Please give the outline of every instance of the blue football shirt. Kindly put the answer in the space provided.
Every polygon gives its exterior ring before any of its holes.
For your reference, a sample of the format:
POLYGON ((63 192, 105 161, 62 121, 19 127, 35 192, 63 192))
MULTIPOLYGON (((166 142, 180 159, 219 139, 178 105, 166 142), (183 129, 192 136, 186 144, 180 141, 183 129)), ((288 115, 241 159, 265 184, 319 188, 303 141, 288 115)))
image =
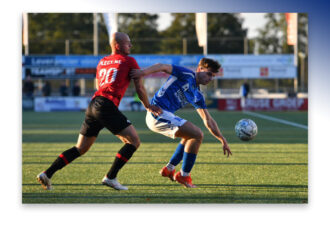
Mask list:
POLYGON ((168 111, 173 113, 183 107, 189 103, 193 105, 196 109, 200 108, 205 109, 206 107, 204 98, 196 83, 196 77, 194 72, 186 68, 180 66, 172 65, 173 69, 171 75, 158 91, 156 93, 152 99, 150 103, 160 107, 164 110, 168 111))

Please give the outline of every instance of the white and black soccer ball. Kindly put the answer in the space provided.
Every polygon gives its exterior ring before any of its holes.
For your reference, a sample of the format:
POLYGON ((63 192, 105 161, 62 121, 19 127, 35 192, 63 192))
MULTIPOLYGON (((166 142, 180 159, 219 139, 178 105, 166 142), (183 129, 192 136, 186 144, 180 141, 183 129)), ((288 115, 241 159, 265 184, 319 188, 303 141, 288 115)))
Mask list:
POLYGON ((252 140, 257 134, 258 130, 257 126, 253 120, 249 119, 242 119, 238 121, 235 126, 235 130, 236 134, 241 140, 246 141, 252 140))

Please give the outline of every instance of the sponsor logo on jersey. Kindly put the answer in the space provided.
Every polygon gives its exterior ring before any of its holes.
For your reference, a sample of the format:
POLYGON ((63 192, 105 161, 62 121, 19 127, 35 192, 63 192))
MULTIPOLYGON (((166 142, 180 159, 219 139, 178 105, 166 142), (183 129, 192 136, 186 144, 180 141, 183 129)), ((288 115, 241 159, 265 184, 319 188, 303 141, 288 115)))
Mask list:
POLYGON ((110 60, 108 61, 102 61, 101 60, 100 65, 105 66, 103 65, 117 64, 121 64, 121 60, 110 60))

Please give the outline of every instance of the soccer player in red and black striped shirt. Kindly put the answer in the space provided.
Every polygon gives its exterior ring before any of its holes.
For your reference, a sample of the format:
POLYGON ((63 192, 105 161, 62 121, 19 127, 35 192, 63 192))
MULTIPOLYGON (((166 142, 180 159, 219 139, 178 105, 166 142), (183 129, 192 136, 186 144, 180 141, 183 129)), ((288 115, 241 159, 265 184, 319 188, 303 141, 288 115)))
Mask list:
POLYGON ((109 171, 102 180, 103 184, 118 190, 127 190, 127 188, 119 183, 116 178, 118 172, 132 156, 140 144, 139 136, 131 123, 118 109, 119 104, 127 89, 131 80, 133 80, 135 87, 140 99, 146 110, 156 115, 160 115, 163 111, 158 107, 150 104, 141 77, 135 78, 130 78, 130 71, 133 69, 140 69, 135 59, 129 56, 132 45, 128 34, 117 32, 112 35, 111 44, 112 54, 101 59, 97 66, 96 81, 97 90, 94 95, 85 113, 85 119, 82 125, 78 139, 77 144, 73 147, 63 152, 58 157, 48 169, 38 175, 37 179, 45 190, 53 189, 50 179, 56 171, 62 168, 80 156, 86 153, 95 141, 100 131, 105 127, 120 139, 124 143, 123 147, 119 150, 109 171))

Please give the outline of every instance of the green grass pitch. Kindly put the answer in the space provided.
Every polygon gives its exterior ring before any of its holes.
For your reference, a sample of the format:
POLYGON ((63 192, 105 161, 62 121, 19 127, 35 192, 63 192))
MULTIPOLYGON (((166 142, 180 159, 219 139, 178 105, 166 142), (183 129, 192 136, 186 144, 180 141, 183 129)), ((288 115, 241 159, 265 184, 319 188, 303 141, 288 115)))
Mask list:
MULTIPOLYGON (((138 132, 141 140, 141 146, 118 175, 118 180, 130 189, 126 191, 117 191, 102 185, 101 181, 104 175, 108 170, 117 152, 122 146, 121 142, 106 129, 102 130, 96 142, 87 153, 56 173, 52 179, 54 190, 50 191, 44 191, 36 180, 36 175, 47 168, 56 158, 63 151, 75 145, 84 115, 84 112, 61 112, 47 113, 23 112, 22 129, 22 203, 29 203, 308 203, 308 131, 306 130, 254 117, 238 112, 228 112, 209 110, 227 139, 233 153, 232 157, 228 158, 223 155, 221 144, 207 131, 198 115, 195 111, 187 109, 176 114, 200 126, 205 134, 192 174, 193 182, 199 187, 194 189, 188 189, 159 175, 159 170, 167 163, 180 139, 173 140, 149 131, 145 124, 145 112, 125 112, 126 116, 131 120, 138 132), (242 118, 252 118, 258 126, 258 135, 252 142, 241 142, 235 135, 234 128, 236 122, 242 118)), ((263 112, 262 114, 302 124, 307 125, 307 112, 263 112)), ((181 169, 181 163, 176 169, 181 169)))

